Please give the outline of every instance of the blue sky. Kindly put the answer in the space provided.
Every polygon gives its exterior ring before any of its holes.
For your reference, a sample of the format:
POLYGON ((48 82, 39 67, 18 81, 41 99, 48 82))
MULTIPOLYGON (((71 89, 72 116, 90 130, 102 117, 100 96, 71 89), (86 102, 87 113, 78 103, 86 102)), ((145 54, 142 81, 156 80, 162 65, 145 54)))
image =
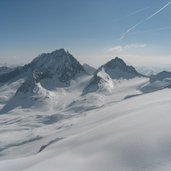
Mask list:
POLYGON ((171 2, 168 0, 146 0, 142 1, 138 0, 14 0, 0 0, 0 57, 1 63, 14 64, 23 64, 30 61, 39 54, 43 52, 49 52, 59 48, 64 48, 68 50, 78 59, 83 63, 86 62, 96 66, 101 64, 116 56, 122 57, 129 63, 136 65, 148 65, 171 64, 171 2))

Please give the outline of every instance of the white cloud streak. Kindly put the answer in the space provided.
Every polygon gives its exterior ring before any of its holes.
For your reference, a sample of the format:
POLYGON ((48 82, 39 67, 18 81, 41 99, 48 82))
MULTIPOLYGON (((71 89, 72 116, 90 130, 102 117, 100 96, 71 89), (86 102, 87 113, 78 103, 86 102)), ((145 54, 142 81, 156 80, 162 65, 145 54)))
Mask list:
POLYGON ((115 19, 114 22, 117 22, 129 17, 133 16, 147 10, 148 9, 150 8, 148 7, 144 7, 146 8, 137 9, 139 10, 134 11, 126 16, 119 18, 115 19))
POLYGON ((131 27, 124 33, 122 35, 119 39, 119 40, 123 40, 128 34, 130 32, 136 29, 138 26, 146 21, 150 20, 151 19, 159 13, 161 12, 170 5, 171 5, 171 1, 169 1, 169 2, 157 11, 148 17, 144 20, 141 21, 135 25, 131 27))
POLYGON ((142 23, 142 21, 138 23, 130 28, 124 33, 122 35, 119 40, 123 40, 126 36, 127 34, 133 30, 142 23))
POLYGON ((114 52, 118 53, 123 51, 123 47, 121 46, 115 46, 113 47, 109 49, 108 48, 108 52, 114 52))
POLYGON ((156 15, 161 12, 167 7, 170 5, 171 5, 171 1, 169 2, 160 9, 147 18, 145 20, 147 21, 154 17, 156 15))
POLYGON ((148 7, 144 8, 142 8, 135 11, 128 15, 128 17, 133 16, 136 14, 140 13, 147 10, 148 9, 150 8, 148 7))
POLYGON ((147 46, 146 44, 129 44, 125 46, 125 49, 140 48, 143 48, 147 46))
POLYGON ((113 52, 118 53, 126 51, 124 50, 133 49, 144 48, 148 45, 144 44, 130 44, 126 45, 121 45, 115 46, 109 49, 108 48, 108 52, 113 52))

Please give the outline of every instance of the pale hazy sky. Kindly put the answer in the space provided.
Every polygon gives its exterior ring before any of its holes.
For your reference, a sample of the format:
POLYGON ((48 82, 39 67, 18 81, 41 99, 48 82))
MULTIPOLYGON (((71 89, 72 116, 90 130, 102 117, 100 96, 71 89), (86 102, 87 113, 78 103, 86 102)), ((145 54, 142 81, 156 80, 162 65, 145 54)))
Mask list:
POLYGON ((83 63, 85 62, 97 66, 117 56, 122 58, 134 65, 155 65, 171 64, 171 1, 167 0, 145 0, 141 1, 133 0, 28 0, 0 0, 0 63, 15 64, 24 64, 30 61, 39 54, 45 52, 49 52, 59 48, 65 48, 79 60, 83 63))

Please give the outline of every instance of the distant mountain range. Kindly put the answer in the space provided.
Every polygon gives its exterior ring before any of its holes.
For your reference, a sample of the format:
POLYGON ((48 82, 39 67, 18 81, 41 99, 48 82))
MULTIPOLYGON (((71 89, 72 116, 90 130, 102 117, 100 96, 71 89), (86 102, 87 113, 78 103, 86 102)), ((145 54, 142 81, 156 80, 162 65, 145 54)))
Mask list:
POLYGON ((135 67, 138 72, 144 75, 151 76, 151 75, 155 75, 163 71, 166 71, 171 72, 171 66, 169 65, 165 66, 137 66, 135 67))

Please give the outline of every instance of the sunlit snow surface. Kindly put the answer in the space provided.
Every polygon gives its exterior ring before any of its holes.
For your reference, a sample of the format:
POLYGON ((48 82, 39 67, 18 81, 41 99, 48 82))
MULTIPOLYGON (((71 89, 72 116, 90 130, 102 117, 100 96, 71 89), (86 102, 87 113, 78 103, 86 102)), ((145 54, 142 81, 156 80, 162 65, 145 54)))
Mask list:
MULTIPOLYGON (((105 89, 82 96, 81 93, 85 86, 85 82, 91 79, 91 77, 87 77, 78 81, 73 81, 70 88, 58 89, 52 92, 49 91, 49 96, 42 107, 38 106, 22 109, 18 107, 6 114, 0 116, 0 171, 59 171, 139 171, 171 171, 171 118, 170 114, 171 108, 171 89, 166 89, 158 91, 152 93, 142 94, 141 88, 149 84, 148 78, 136 78, 128 80, 121 79, 119 80, 109 80, 109 84, 105 82, 105 89)), ((4 88, 10 95, 16 87, 10 89, 4 88)), ((103 73, 101 76, 105 76, 103 73)))

